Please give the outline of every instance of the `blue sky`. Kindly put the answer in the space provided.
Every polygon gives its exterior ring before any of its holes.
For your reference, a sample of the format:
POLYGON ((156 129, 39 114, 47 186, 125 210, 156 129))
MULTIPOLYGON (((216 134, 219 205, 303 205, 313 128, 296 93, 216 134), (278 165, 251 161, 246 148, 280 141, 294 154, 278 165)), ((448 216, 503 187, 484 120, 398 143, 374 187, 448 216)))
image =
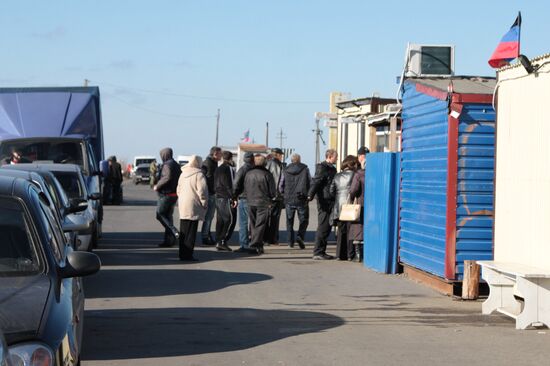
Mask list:
POLYGON ((106 152, 130 160, 134 155, 157 154, 161 147, 172 146, 176 154, 206 154, 215 139, 215 113, 221 108, 220 144, 234 146, 248 128, 257 142, 264 142, 265 122, 270 121, 270 142, 281 128, 287 137, 284 147, 294 147, 311 165, 314 155, 313 112, 328 110, 329 92, 334 91, 350 92, 353 97, 365 97, 377 92, 384 97, 394 97, 396 89, 395 77, 401 73, 406 43, 448 43, 456 45, 456 74, 495 76, 487 61, 498 42, 514 21, 518 10, 523 11, 522 53, 532 57, 549 52, 548 43, 550 5, 543 1, 472 1, 452 2, 430 1, 409 2, 329 1, 121 1, 20 1, 0 2, 0 18, 2 53, 0 86, 45 86, 82 85, 85 78, 101 89, 106 152))

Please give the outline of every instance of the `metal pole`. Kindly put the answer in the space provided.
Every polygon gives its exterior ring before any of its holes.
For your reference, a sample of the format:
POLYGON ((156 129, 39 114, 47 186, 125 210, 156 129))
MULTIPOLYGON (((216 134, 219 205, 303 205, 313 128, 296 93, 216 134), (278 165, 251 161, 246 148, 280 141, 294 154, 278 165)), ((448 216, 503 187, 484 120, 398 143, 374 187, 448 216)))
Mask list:
POLYGON ((216 128, 215 141, 215 146, 218 146, 219 138, 219 131, 220 113, 220 109, 218 109, 217 112, 216 128))
POLYGON ((315 146, 315 150, 316 164, 319 164, 320 162, 320 133, 319 122, 320 122, 319 118, 316 118, 315 123, 316 121, 316 128, 315 133, 316 137, 315 146))
POLYGON ((283 131, 281 127, 280 132, 280 137, 279 135, 280 141, 280 147, 282 150, 283 146, 283 131))
POLYGON ((84 87, 88 87, 89 85, 89 80, 88 79, 84 79, 84 87))
POLYGON ((265 141, 266 141, 265 143, 266 147, 269 147, 269 122, 266 122, 266 128, 265 141))

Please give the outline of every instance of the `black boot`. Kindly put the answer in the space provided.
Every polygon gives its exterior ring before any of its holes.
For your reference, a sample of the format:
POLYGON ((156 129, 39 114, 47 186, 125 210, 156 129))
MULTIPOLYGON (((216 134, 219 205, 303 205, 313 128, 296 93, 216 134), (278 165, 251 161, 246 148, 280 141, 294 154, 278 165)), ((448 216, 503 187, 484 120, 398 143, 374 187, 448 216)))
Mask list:
POLYGON ((356 247, 356 261, 359 262, 363 262, 363 244, 357 244, 356 247))

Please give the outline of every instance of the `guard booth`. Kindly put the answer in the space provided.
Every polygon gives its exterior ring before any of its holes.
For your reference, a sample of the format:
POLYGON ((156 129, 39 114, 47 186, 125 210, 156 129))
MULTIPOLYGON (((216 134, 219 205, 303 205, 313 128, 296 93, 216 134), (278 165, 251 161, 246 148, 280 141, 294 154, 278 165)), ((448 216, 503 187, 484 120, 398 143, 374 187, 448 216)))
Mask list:
POLYGON ((437 287, 444 292, 451 293, 454 282, 461 281, 464 270, 464 260, 492 259, 492 234, 493 218, 495 113, 492 104, 492 96, 496 84, 494 79, 477 77, 442 77, 438 78, 410 78, 404 81, 402 120, 402 138, 401 183, 399 195, 399 259, 406 273, 422 280, 423 274, 428 279, 441 282, 437 287))

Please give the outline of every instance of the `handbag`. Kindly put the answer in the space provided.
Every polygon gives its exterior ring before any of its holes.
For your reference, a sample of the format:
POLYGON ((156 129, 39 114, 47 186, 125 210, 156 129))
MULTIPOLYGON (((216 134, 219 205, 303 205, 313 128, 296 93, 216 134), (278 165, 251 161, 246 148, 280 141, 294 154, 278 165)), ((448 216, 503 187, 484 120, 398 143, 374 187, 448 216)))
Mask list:
POLYGON ((340 211, 339 218, 340 221, 352 222, 359 221, 361 214, 361 205, 357 203, 357 201, 355 198, 354 203, 351 203, 343 204, 340 211))

